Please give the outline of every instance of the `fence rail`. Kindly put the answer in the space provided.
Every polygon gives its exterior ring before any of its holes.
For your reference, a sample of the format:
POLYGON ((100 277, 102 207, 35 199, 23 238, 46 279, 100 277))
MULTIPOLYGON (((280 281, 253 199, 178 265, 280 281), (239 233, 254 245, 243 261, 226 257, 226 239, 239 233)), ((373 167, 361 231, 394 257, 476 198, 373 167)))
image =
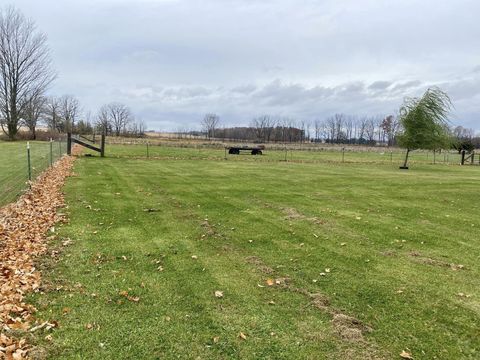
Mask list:
POLYGON ((30 142, 0 142, 0 206, 16 200, 29 186, 29 180, 34 180, 45 170, 66 153, 66 143, 63 139, 47 142, 36 141, 30 142))

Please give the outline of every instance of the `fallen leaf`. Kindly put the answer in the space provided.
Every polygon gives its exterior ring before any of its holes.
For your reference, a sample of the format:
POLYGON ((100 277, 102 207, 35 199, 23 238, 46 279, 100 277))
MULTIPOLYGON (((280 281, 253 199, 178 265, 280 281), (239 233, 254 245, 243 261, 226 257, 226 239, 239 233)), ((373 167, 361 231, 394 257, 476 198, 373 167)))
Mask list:
POLYGON ((400 357, 404 359, 410 360, 414 360, 413 359, 412 355, 404 350, 400 353, 400 357))
POLYGON ((223 298, 224 294, 223 291, 216 290, 214 294, 216 298, 223 298))
POLYGON ((275 283, 276 282, 272 279, 270 278, 266 280, 266 284, 269 286, 273 286, 275 283))
POLYGON ((244 340, 248 339, 247 338, 247 336, 242 332, 240 332, 239 335, 240 338, 244 340))
POLYGON ((62 310, 63 315, 65 315, 71 312, 71 308, 67 307, 64 307, 62 310))

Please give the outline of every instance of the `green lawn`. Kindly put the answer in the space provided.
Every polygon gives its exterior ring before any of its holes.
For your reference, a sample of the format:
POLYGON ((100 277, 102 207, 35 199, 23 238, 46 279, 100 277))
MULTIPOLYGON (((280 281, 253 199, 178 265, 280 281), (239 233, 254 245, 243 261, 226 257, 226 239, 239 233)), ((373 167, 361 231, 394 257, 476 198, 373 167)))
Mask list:
POLYGON ((60 321, 51 342, 38 335, 38 346, 47 348, 51 359, 341 359, 398 358, 402 349, 411 352, 415 359, 478 359, 480 355, 480 270, 480 242, 478 229, 480 225, 480 167, 417 165, 407 172, 399 172, 397 164, 350 164, 156 159, 96 158, 78 158, 75 168, 76 176, 69 179, 66 188, 70 223, 58 229, 55 244, 63 251, 58 261, 44 260, 45 293, 32 298, 40 310, 38 318, 60 321), (74 242, 65 248, 60 245, 67 237, 74 242), (223 297, 217 298, 214 291, 223 291, 223 297))

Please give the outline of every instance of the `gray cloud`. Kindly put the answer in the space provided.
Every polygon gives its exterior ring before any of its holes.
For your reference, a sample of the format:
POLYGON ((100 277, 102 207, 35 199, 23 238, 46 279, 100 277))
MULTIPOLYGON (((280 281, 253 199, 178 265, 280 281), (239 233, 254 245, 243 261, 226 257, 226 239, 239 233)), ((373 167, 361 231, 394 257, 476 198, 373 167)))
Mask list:
POLYGON ((50 92, 77 94, 86 109, 96 110, 101 104, 112 101, 125 101, 151 128, 166 129, 197 126, 204 112, 217 111, 225 123, 248 122, 252 116, 268 112, 306 120, 329 115, 333 112, 364 113, 390 113, 399 107, 405 96, 417 96, 429 86, 438 85, 448 91, 455 103, 454 120, 480 129, 476 119, 480 112, 479 91, 480 25, 476 16, 480 11, 480 3, 467 0, 451 2, 400 0, 381 2, 374 0, 323 0, 202 0, 116 0, 52 1, 15 0, 15 6, 34 19, 40 28, 48 34, 59 78, 50 92))

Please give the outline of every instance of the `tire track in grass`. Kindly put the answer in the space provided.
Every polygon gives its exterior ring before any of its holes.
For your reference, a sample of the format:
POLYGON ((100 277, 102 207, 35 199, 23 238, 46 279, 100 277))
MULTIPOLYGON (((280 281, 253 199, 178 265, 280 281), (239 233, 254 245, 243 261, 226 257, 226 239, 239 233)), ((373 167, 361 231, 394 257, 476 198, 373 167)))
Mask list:
MULTIPOLYGON (((208 245, 209 251, 208 259, 215 259, 210 262, 208 269, 214 264, 217 268, 212 273, 216 274, 217 281, 224 284, 223 288, 229 289, 230 297, 235 299, 229 313, 231 318, 232 312, 240 310, 235 304, 255 304, 257 310, 261 309, 265 306, 269 311, 263 316, 272 317, 272 311, 267 304, 267 300, 259 303, 256 297, 249 296, 243 291, 238 292, 235 288, 241 287, 241 289, 252 288, 253 291, 258 291, 257 283, 259 283, 257 276, 246 276, 249 272, 249 267, 244 264, 243 257, 238 257, 236 248, 229 246, 229 250, 224 254, 222 248, 224 245, 216 243, 208 245), (232 288, 232 283, 236 286, 232 288)), ((269 321, 270 329, 276 327, 278 323, 289 323, 290 320, 277 318, 275 320, 269 321)), ((245 320, 238 314, 235 321, 240 323, 245 323, 245 320)), ((201 221, 202 214, 198 216, 198 225, 206 220, 201 221)), ((204 239, 196 244, 206 243, 210 239, 204 239)), ((196 188, 192 187, 191 191, 195 193, 196 188)), ((275 339, 266 339, 271 343, 275 339)), ((210 241, 220 241, 217 238, 210 241)), ((264 333, 267 333, 267 338, 269 332, 265 330, 264 333)), ((295 333, 295 331, 290 331, 290 334, 295 333)), ((201 259, 206 258, 203 255, 201 259)), ((186 209, 186 206, 181 207, 186 209)), ((177 198, 177 192, 175 196, 177 198)), ((255 341, 253 338, 251 341, 255 341)))
MULTIPOLYGON (((356 338, 360 340, 364 346, 366 343, 361 335, 360 329, 364 329, 366 328, 361 326, 359 327, 355 325, 361 323, 357 322, 359 321, 338 312, 332 313, 330 310, 329 314, 332 315, 334 328, 340 333, 342 338, 346 338, 347 337, 351 340, 356 338), (348 337, 346 334, 349 333, 348 337), (356 335, 356 337, 352 335, 356 335)), ((309 298, 314 298, 316 302, 317 296, 309 293, 305 290, 296 289, 294 292, 305 295, 309 298)), ((368 351, 369 351, 371 356, 374 353, 371 347, 368 351)), ((228 257, 232 260, 236 258, 236 256, 232 257, 228 257)), ((248 287, 248 282, 243 285, 248 287)), ((222 208, 224 208, 225 202, 222 204, 222 208)), ((235 249, 235 253, 238 253, 238 249, 235 249)), ((374 351, 377 353, 379 351, 374 351)), ((250 283, 251 286, 251 280, 250 283)))

